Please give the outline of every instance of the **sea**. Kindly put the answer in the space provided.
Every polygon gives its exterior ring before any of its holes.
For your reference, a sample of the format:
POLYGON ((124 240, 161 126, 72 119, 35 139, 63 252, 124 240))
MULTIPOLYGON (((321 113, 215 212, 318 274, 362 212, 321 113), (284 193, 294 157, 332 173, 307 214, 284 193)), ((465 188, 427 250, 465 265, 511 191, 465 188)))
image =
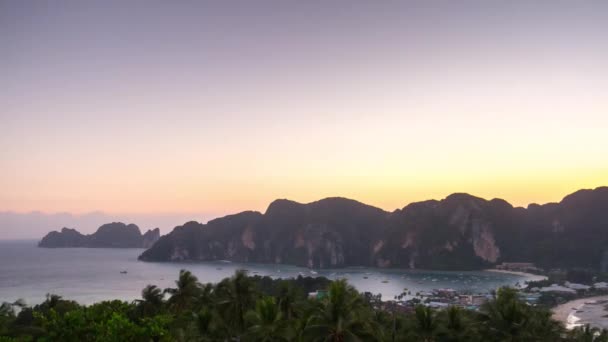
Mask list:
POLYGON ((241 263, 222 261, 187 263, 162 263, 144 262, 136 260, 144 249, 68 248, 37 248, 37 241, 0 241, 0 302, 24 299, 29 306, 43 302, 47 294, 56 294, 83 304, 90 304, 104 300, 119 299, 129 301, 140 298, 141 291, 148 283, 164 288, 173 287, 181 269, 188 269, 203 283, 215 283, 234 274, 237 269, 246 269, 250 275, 269 276, 275 278, 287 278, 300 276, 323 276, 331 279, 346 278, 356 289, 382 295, 382 300, 390 300, 406 290, 413 294, 443 288, 449 288, 464 292, 485 294, 502 286, 517 286, 535 278, 533 276, 499 273, 487 271, 436 271, 370 268, 356 267, 316 270, 288 265, 241 263))

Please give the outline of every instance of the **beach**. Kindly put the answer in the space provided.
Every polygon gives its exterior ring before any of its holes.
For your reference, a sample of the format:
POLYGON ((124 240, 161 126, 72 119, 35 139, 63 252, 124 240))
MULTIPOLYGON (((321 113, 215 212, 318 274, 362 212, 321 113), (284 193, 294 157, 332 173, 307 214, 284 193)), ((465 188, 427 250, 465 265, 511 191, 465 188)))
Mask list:
POLYGON ((548 279, 547 278, 546 276, 529 273, 524 272, 514 271, 495 269, 484 269, 484 271, 500 273, 516 275, 528 278, 525 280, 528 281, 536 281, 548 279))
POLYGON ((605 317, 608 313, 604 307, 608 304, 608 295, 599 296, 576 299, 560 305, 552 309, 554 319, 563 323, 567 329, 572 329, 577 326, 588 324, 594 327, 608 329, 608 318, 605 317))

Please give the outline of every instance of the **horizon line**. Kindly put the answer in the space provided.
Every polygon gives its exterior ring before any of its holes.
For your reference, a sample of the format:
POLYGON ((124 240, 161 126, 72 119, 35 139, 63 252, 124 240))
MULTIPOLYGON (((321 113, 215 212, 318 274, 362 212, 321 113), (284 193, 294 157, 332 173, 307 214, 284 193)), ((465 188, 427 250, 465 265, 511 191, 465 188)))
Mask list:
MULTIPOLYGON (((555 202, 553 201, 542 203, 532 201, 525 205, 514 205, 504 198, 494 197, 489 199, 466 192, 453 192, 440 199, 431 198, 417 201, 412 201, 392 210, 387 209, 352 198, 343 196, 330 196, 311 201, 299 201, 287 198, 276 198, 268 203, 266 210, 274 202, 280 200, 285 200, 305 205, 328 199, 339 198, 355 201, 387 212, 391 212, 402 209, 411 204, 429 201, 441 201, 452 195, 462 194, 481 199, 485 201, 502 200, 508 203, 515 208, 527 208, 531 205, 544 205, 556 203, 560 203, 565 198, 570 195, 580 191, 591 191, 608 187, 608 185, 600 185, 593 188, 582 188, 566 194, 562 197, 560 201, 555 202)), ((68 215, 78 217, 97 214, 102 215, 114 216, 127 215, 161 216, 186 215, 217 215, 217 213, 206 212, 115 212, 100 210, 95 210, 80 212, 59 211, 55 212, 40 210, 21 211, 15 210, 0 210, 0 214, 15 214, 19 215, 40 214, 49 216, 54 215, 68 215)), ((262 211, 251 209, 237 211, 236 213, 251 211, 263 213, 262 211)), ((230 213, 225 215, 231 215, 230 213)))

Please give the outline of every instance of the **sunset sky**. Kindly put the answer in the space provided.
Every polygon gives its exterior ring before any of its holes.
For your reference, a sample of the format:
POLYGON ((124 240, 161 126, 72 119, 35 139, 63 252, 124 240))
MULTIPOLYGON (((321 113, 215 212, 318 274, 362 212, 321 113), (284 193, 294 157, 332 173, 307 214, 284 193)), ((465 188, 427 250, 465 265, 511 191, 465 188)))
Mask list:
POLYGON ((466 192, 486 198, 501 197, 515 205, 556 201, 578 189, 608 185, 608 1, 274 1, 98 1, 95 5, 87 1, 0 1, 0 211, 89 212, 154 214, 197 213, 225 214, 248 209, 263 210, 276 197, 307 202, 330 196, 345 196, 392 211, 414 201, 443 198, 453 192, 466 192))

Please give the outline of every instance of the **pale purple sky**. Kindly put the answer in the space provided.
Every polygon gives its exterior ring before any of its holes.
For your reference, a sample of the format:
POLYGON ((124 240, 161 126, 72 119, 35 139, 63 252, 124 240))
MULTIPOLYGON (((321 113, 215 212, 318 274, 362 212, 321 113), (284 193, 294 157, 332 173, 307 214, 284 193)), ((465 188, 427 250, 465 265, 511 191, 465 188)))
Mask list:
POLYGON ((274 198, 289 198, 305 202, 328 196, 347 196, 391 210, 413 201, 441 197, 462 190, 486 197, 501 197, 515 204, 554 201, 579 188, 608 185, 608 1, 289 1, 0 1, 0 211, 87 212, 99 210, 115 215, 204 215, 196 213, 228 213, 248 209, 263 210, 274 198))

